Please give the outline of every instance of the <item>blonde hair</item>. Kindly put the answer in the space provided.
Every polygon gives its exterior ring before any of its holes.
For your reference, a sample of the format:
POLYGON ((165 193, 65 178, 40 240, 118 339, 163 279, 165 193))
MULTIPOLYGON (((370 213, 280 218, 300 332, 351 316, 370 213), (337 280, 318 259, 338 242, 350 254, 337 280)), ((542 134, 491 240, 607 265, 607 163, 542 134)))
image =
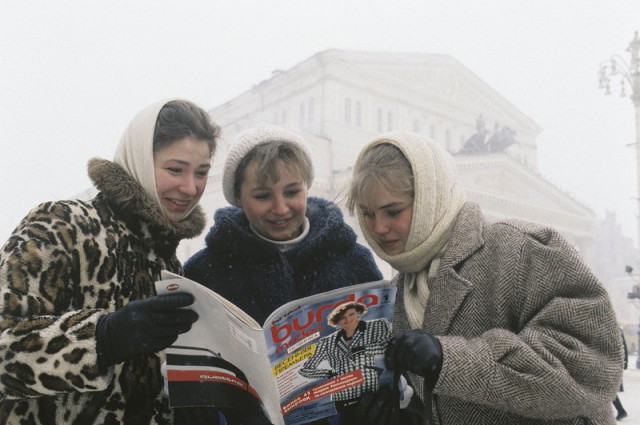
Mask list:
POLYGON ((242 158, 235 171, 235 183, 234 192, 236 197, 239 197, 240 191, 244 178, 244 172, 249 164, 253 161, 256 165, 256 177, 259 182, 268 179, 274 182, 279 181, 280 177, 278 169, 278 165, 280 161, 303 180, 308 187, 313 178, 313 171, 311 160, 301 147, 295 144, 285 140, 271 140, 259 144, 254 147, 242 158))
POLYGON ((381 188, 390 193, 401 194, 413 199, 415 194, 413 174, 410 163, 399 148, 389 143, 382 143, 374 146, 364 153, 355 165, 347 199, 347 207, 350 213, 354 214, 357 204, 367 205, 367 200, 372 198, 373 193, 381 188))

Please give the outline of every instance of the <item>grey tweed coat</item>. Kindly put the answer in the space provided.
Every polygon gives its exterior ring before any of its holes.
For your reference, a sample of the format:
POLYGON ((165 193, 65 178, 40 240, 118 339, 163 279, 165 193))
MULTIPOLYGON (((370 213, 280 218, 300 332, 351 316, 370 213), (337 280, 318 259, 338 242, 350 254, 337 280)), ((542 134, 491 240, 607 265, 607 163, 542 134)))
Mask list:
MULTIPOLYGON (((606 290, 585 265, 576 251, 558 232, 550 228, 514 220, 487 225, 477 204, 466 203, 460 213, 435 278, 429 284, 430 293, 422 329, 438 337, 443 349, 443 366, 434 390, 434 421, 438 424, 615 424, 611 404, 621 382, 623 367, 623 353, 615 317, 606 290)), ((393 330, 397 334, 409 328, 403 301, 403 273, 395 277, 399 287, 393 330)), ((410 379, 419 396, 423 399, 421 378, 411 374, 410 379)))

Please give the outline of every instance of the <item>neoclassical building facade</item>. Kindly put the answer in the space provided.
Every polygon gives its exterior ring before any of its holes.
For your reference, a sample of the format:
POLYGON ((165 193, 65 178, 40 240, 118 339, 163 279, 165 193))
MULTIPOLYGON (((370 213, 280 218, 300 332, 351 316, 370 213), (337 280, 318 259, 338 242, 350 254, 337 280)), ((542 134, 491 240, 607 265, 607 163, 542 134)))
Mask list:
MULTIPOLYGON (((434 139, 455 156, 461 180, 468 199, 480 204, 490 221, 505 217, 516 217, 557 227, 590 263, 593 250, 595 215, 591 210, 543 178, 538 171, 536 139, 541 130, 537 124, 459 62, 447 55, 326 50, 318 53, 288 70, 279 70, 231 100, 210 110, 210 114, 222 128, 222 139, 202 202, 211 226, 215 209, 227 205, 221 190, 221 170, 229 145, 238 133, 258 123, 270 123, 288 127, 303 134, 313 149, 316 178, 309 194, 331 199, 342 205, 344 193, 357 153, 368 140, 383 132, 398 130, 418 132, 434 139)), ((200 238, 182 242, 178 255, 183 261, 203 246, 205 233, 200 238)), ((345 211, 346 220, 360 233, 356 220, 345 211)), ((393 273, 386 264, 379 264, 387 277, 393 273)))

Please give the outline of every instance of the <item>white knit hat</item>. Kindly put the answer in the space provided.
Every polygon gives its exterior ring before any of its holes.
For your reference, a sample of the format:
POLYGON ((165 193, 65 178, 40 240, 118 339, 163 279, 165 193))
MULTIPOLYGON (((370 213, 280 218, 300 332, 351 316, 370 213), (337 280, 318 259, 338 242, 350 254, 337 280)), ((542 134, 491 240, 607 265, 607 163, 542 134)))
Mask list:
POLYGON ((311 149, 305 141, 300 135, 289 130, 275 125, 260 125, 262 126, 252 128, 240 134, 236 137, 225 161, 222 183, 224 196, 228 203, 235 206, 239 206, 236 200, 235 191, 235 178, 236 170, 243 158, 257 145, 274 141, 281 141, 293 144, 301 148, 308 158, 311 168, 309 172, 310 177, 307 183, 310 188, 313 181, 314 174, 311 149))

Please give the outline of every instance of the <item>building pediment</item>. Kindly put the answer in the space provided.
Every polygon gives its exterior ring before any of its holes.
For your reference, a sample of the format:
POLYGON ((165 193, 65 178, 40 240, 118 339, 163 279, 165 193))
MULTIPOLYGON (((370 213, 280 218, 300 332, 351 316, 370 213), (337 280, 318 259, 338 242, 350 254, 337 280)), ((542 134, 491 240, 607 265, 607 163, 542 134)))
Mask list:
POLYGON ((401 93, 403 89, 411 96, 423 97, 426 102, 442 104, 447 103, 470 110, 479 111, 487 117, 500 117, 503 123, 519 128, 525 128, 535 136, 540 132, 540 127, 532 120, 460 62, 448 55, 438 54, 410 53, 360 52, 333 50, 329 50, 318 54, 324 56, 322 61, 329 68, 334 65, 336 74, 343 78, 350 76, 345 70, 351 69, 354 84, 366 84, 367 80, 383 80, 385 85, 392 84, 397 87, 395 94, 401 93))
MULTIPOLYGON (((565 235, 588 259, 593 241, 594 212, 537 173, 536 137, 542 131, 536 123, 465 66, 449 55, 420 53, 360 52, 330 49, 313 55, 290 69, 278 72, 231 100, 211 110, 211 114, 223 127, 223 137, 229 141, 240 131, 262 121, 294 128, 304 133, 314 152, 315 179, 310 193, 330 199, 342 199, 355 158, 365 142, 383 131, 395 130, 413 131, 429 137, 453 154, 458 166, 460 178, 468 200, 479 204, 489 221, 512 217, 552 226, 565 235)), ((217 191, 203 197, 211 211, 225 202, 217 191)), ((225 158, 228 147, 222 143, 217 158, 225 158)))

